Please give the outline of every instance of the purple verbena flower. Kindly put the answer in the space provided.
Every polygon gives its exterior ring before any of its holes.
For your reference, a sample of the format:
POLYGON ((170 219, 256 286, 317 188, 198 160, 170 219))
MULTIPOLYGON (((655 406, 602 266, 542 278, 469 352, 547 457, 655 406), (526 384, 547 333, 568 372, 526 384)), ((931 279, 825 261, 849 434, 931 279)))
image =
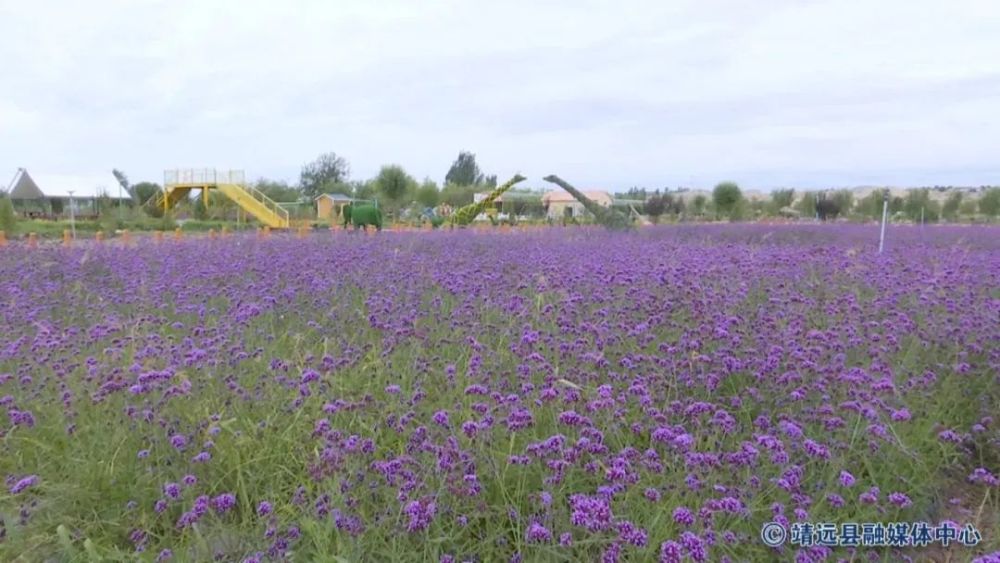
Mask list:
POLYGON ((684 526, 690 526, 694 524, 695 518, 692 512, 686 507, 681 506, 674 509, 673 514, 673 521, 684 526))
POLYGON ((170 437, 170 442, 173 447, 178 450, 183 450, 186 446, 188 442, 187 438, 183 435, 179 434, 176 434, 170 437))
POLYGON ((613 518, 609 500, 601 497, 591 497, 581 494, 570 495, 571 517, 571 523, 576 526, 583 527, 592 532, 605 530, 609 529, 613 518))
POLYGON ((171 482, 164 484, 163 491, 166 496, 172 499, 178 499, 181 495, 181 489, 179 485, 171 482))
POLYGON ((234 494, 230 493, 225 493, 215 497, 212 501, 212 506, 218 514, 224 514, 236 506, 236 498, 234 494))
POLYGON ((537 522, 533 522, 529 525, 526 536, 528 543, 548 543, 552 541, 553 537, 551 531, 537 522))
POLYGON ((910 498, 906 495, 900 492, 894 492, 889 494, 888 498, 891 503, 902 508, 912 505, 910 498))
POLYGON ((19 480, 9 488, 10 494, 15 495, 20 493, 29 488, 34 486, 38 483, 38 479, 37 475, 29 475, 19 480))
POLYGON ((853 486, 856 481, 853 475, 847 471, 842 470, 839 477, 839 481, 842 486, 848 488, 853 486))

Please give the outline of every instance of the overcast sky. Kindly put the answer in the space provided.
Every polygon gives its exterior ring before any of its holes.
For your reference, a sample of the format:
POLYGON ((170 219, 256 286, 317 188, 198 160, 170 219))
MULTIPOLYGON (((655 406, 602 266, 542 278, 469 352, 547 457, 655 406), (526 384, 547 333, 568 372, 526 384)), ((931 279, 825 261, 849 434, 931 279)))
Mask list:
POLYGON ((249 176, 297 181, 302 164, 329 150, 349 160, 352 178, 371 178, 382 164, 399 163, 417 178, 441 181, 460 150, 473 151, 484 171, 505 178, 521 171, 534 187, 548 186, 539 178, 553 172, 581 188, 707 186, 729 178, 748 188, 1000 183, 1000 4, 995 1, 850 0, 593 2, 588 0, 410 1, 93 0, 88 2, 0 0, 0 176, 4 186, 19 166, 50 173, 83 174, 121 168, 134 180, 161 181, 166 167, 244 168, 249 176))

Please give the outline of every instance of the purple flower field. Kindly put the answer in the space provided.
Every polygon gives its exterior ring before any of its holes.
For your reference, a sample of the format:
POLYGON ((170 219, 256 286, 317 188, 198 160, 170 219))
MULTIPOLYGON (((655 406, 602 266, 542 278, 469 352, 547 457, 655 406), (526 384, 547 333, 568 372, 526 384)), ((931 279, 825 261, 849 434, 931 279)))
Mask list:
POLYGON ((794 561, 1000 560, 1000 228, 890 228, 885 254, 877 255, 877 226, 652 226, 626 235, 585 228, 512 234, 454 232, 255 238, 36 249, 0 247, 0 560, 291 561, 794 561), (923 548, 767 547, 759 536, 765 522, 921 522, 976 526, 983 536, 979 545, 923 548))

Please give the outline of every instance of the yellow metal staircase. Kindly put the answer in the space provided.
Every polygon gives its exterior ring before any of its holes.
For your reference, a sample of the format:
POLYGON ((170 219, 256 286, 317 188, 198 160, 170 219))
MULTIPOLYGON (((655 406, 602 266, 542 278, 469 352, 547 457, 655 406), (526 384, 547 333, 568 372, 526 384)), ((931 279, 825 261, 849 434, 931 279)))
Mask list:
POLYGON ((288 229, 290 225, 288 210, 245 182, 243 171, 220 171, 209 169, 189 169, 165 171, 163 192, 158 196, 154 204, 166 211, 173 207, 193 190, 202 190, 207 197, 209 191, 215 190, 231 200, 262 223, 272 228, 288 229))

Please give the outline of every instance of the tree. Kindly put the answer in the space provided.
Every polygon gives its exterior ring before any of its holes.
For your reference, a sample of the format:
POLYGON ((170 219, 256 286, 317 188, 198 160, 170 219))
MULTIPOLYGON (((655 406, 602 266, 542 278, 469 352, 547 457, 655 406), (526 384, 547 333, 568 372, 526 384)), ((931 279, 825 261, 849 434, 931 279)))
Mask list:
POLYGON ((617 199, 644 200, 648 199, 649 195, 645 187, 641 188, 633 186, 634 187, 629 188, 627 192, 616 192, 613 196, 617 199))
MULTIPOLYGON (((469 186, 478 185, 484 182, 484 177, 479 168, 474 154, 466 151, 461 151, 445 176, 445 183, 463 186, 469 186)), ((496 179, 493 177, 494 187, 496 179)))
POLYGON ((896 213, 903 212, 905 205, 905 200, 901 197, 895 196, 890 198, 889 203, 888 210, 891 215, 895 215, 896 213))
POLYGON ((96 200, 96 207, 98 215, 102 218, 114 212, 115 208, 115 202, 106 189, 101 189, 97 195, 96 200))
POLYGON ((13 235, 16 229, 17 219, 14 210, 12 202, 6 194, 0 192, 0 232, 2 232, 9 236, 13 235))
POLYGON ((853 194, 848 190, 839 190, 831 192, 807 192, 798 206, 798 210, 804 215, 816 216, 821 220, 834 219, 840 215, 845 213, 851 209, 853 205, 853 194))
POLYGON ((502 210, 512 216, 532 215, 536 216, 540 216, 544 214, 544 208, 541 198, 541 194, 528 190, 512 190, 503 194, 502 210))
MULTIPOLYGON (((347 194, 351 192, 351 187, 349 183, 344 181, 329 181, 320 185, 317 191, 317 196, 323 194, 347 194)), ((300 197, 305 198, 305 194, 300 194, 300 197)))
POLYGON ((817 214, 816 206, 818 199, 816 192, 803 192, 801 200, 793 207, 804 217, 810 217, 815 218, 817 214))
POLYGON ((649 215, 654 223, 658 222, 659 217, 664 213, 666 205, 662 196, 654 195, 646 200, 645 207, 646 214, 649 215))
POLYGON ((977 214, 977 202, 974 200, 966 200, 961 203, 959 210, 959 213, 964 216, 971 216, 977 214))
POLYGON ((770 209, 771 208, 772 213, 777 214, 781 209, 791 206, 794 200, 795 190, 793 189, 782 189, 780 190, 776 190, 772 192, 770 209))
POLYGON ((829 218, 835 218, 840 214, 841 210, 840 205, 833 199, 822 193, 815 202, 815 212, 821 221, 825 221, 829 218))
POLYGON ((683 213, 686 207, 682 197, 673 195, 674 194, 666 193, 660 196, 664 207, 664 213, 674 215, 679 215, 683 213))
POLYGON ((703 212, 707 202, 707 198, 701 194, 697 194, 692 200, 692 208, 695 215, 701 215, 703 212))
POLYGON ((859 213, 869 218, 880 220, 882 215, 884 190, 875 190, 865 197, 858 201, 857 209, 859 213))
POLYGON ((447 184, 441 189, 440 200, 455 208, 470 204, 474 202, 474 195, 477 189, 473 186, 453 184, 447 184))
POLYGON ((193 212, 195 219, 201 221, 206 221, 209 217, 208 209, 205 204, 203 196, 199 196, 194 203, 193 208, 193 212))
POLYGON ((924 188, 922 189, 914 189, 908 191, 904 204, 904 212, 911 221, 920 222, 922 215, 925 222, 936 222, 940 214, 940 205, 936 202, 930 199, 930 188, 924 188))
POLYGON ((687 206, 683 197, 677 196, 674 201, 672 208, 672 212, 678 215, 685 215, 687 206))
POLYGON ((395 164, 383 166, 375 179, 378 192, 395 206, 398 206, 410 188, 416 184, 415 180, 409 176, 401 166, 395 164))
POLYGON ((439 201, 440 195, 437 185, 433 181, 428 178, 417 189, 415 198, 418 203, 425 208, 429 207, 432 208, 437 206, 439 201))
POLYGON ((831 200, 837 205, 837 214, 842 215, 847 215, 853 207, 853 194, 851 190, 845 189, 837 190, 827 195, 826 198, 831 200))
POLYGON ((324 184, 344 182, 349 178, 349 166, 348 161, 332 152, 321 155, 314 161, 303 166, 300 175, 299 187, 306 196, 311 200, 322 193, 321 188, 324 184))
POLYGON ((716 212, 732 219, 735 218, 735 213, 742 198, 742 194, 740 189, 736 183, 732 182, 723 182, 716 185, 713 191, 713 200, 716 206, 716 212))
POLYGON ((1000 215, 1000 187, 993 187, 987 189, 984 194, 980 197, 978 204, 979 210, 980 213, 988 217, 994 218, 1000 215))
POLYGON ((943 217, 950 221, 957 219, 962 201, 963 194, 959 191, 954 191, 948 195, 944 204, 942 211, 943 217))
MULTIPOLYGON (((277 202, 296 202, 302 197, 303 193, 298 189, 283 181, 270 180, 265 178, 259 178, 253 183, 253 187, 271 199, 277 202)), ((324 192, 317 191, 317 195, 324 192)))
POLYGON ((161 188, 158 184, 144 181, 131 186, 132 190, 132 195, 138 205, 144 205, 161 192, 161 188))
POLYGON ((372 200, 376 198, 377 188, 374 180, 357 180, 349 183, 350 191, 348 192, 353 198, 361 200, 372 200))

